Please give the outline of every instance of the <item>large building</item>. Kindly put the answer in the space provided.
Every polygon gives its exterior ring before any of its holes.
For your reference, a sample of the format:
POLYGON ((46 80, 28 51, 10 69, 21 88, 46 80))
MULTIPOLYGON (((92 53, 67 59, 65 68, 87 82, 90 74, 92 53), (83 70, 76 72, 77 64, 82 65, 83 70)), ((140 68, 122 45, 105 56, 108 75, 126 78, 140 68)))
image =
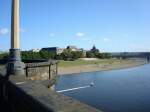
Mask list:
MULTIPOLYGON (((46 47, 48 48, 43 48, 39 51, 46 51, 57 54, 57 55, 61 54, 64 50, 63 48, 53 47, 46 47)), ((83 57, 86 57, 86 51, 84 49, 80 49, 75 46, 67 46, 66 50, 67 49, 71 49, 69 50, 77 52, 78 51, 79 51, 83 53, 83 57)))
POLYGON ((32 49, 28 51, 35 52, 39 52, 41 50, 39 49, 32 49))
POLYGON ((81 48, 80 49, 75 46, 67 46, 67 49, 70 49, 72 51, 77 51, 82 52, 84 58, 85 56, 86 58, 86 50, 85 50, 81 48))
POLYGON ((42 48, 41 51, 46 51, 54 53, 58 55, 62 53, 64 49, 56 47, 48 47, 46 48, 42 48))
POLYGON ((72 51, 79 51, 79 48, 78 50, 76 46, 67 46, 67 49, 70 49, 72 51))

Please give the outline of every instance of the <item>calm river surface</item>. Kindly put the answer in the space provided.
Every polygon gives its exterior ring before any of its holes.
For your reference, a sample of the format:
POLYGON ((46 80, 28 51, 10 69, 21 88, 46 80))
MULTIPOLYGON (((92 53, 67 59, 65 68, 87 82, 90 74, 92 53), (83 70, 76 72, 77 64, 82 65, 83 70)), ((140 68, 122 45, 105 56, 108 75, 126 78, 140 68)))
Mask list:
POLYGON ((127 69, 118 70, 106 71, 98 72, 84 73, 78 74, 64 75, 59 77, 58 83, 56 86, 56 91, 60 90, 73 88, 83 86, 89 85, 92 81, 96 84, 92 87, 87 88, 66 92, 61 93, 65 95, 66 95, 92 106, 98 109, 100 109, 107 112, 150 112, 150 64, 146 64, 146 65, 138 67, 127 69))

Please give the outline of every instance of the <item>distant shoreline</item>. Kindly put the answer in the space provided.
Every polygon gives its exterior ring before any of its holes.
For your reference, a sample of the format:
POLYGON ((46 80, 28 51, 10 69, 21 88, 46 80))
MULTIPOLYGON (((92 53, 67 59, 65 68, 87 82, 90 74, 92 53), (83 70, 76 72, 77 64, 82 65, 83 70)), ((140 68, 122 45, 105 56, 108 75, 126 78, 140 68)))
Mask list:
POLYGON ((104 64, 106 63, 99 64, 95 64, 81 65, 74 66, 64 67, 58 67, 58 74, 61 75, 77 74, 80 73, 93 72, 104 71, 117 70, 122 69, 135 67, 140 66, 148 63, 147 62, 145 59, 125 59, 127 60, 123 60, 117 61, 119 60, 112 62, 114 63, 107 64, 109 63, 104 64))

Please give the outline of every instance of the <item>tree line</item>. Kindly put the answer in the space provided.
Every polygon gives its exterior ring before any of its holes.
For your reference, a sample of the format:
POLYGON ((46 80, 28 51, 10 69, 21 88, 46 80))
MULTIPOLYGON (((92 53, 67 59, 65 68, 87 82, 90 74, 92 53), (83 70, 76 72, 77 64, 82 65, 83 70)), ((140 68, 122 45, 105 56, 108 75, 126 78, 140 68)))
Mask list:
MULTIPOLYGON (((84 55, 82 51, 72 51, 69 49, 65 49, 61 54, 57 55, 56 53, 45 51, 36 52, 28 51, 23 51, 21 52, 21 56, 22 60, 41 59, 49 59, 64 60, 69 60, 67 61, 75 60, 79 58, 101 58, 99 59, 111 58, 111 54, 109 53, 100 53, 97 51, 90 51, 86 52, 86 55, 84 55)), ((7 53, 4 53, 0 54, 0 59, 7 59, 9 54, 7 53)))
POLYGON ((0 59, 7 59, 9 54, 8 52, 5 52, 0 54, 0 59))

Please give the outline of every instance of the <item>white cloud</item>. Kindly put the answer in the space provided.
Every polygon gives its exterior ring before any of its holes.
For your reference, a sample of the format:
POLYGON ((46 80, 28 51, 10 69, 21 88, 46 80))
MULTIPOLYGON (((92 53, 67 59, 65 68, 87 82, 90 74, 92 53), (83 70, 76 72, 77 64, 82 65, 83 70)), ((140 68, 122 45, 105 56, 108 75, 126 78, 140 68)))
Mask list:
POLYGON ((110 42, 112 40, 109 38, 103 38, 103 41, 106 42, 110 42))
POLYGON ((6 28, 0 28, 0 35, 3 35, 8 33, 10 31, 6 28))
POLYGON ((53 33, 48 34, 51 36, 49 37, 54 37, 56 35, 53 33))
POLYGON ((78 37, 82 37, 86 35, 85 34, 80 32, 76 33, 77 38, 78 37))

